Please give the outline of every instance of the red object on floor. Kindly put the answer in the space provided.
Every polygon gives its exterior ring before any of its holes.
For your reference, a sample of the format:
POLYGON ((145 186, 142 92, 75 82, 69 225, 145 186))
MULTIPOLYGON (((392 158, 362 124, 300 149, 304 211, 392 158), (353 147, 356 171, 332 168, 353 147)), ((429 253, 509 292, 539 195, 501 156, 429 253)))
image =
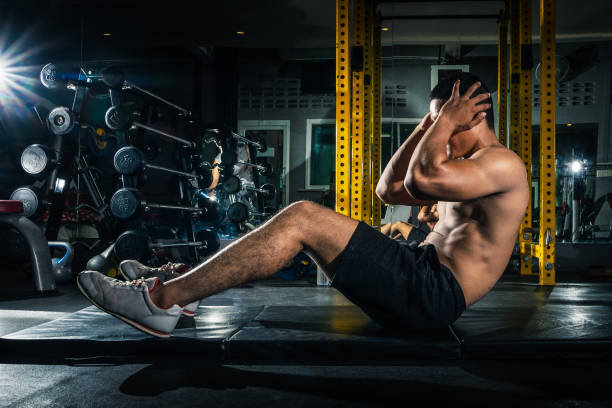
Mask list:
POLYGON ((0 200, 0 214, 22 213, 24 211, 23 204, 21 201, 13 200, 0 200))

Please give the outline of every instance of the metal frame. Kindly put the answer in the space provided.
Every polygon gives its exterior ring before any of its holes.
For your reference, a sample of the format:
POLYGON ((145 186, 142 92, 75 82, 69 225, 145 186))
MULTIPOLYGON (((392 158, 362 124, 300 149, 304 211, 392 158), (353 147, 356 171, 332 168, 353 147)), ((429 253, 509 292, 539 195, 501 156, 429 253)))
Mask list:
POLYGON ((350 102, 350 84, 349 80, 351 77, 349 47, 350 17, 349 0, 336 0, 336 133, 335 188, 335 211, 349 217, 351 204, 350 197, 350 121, 351 117, 350 102))
POLYGON ((283 198, 283 206, 287 206, 290 201, 290 150, 290 120, 238 120, 238 132, 240 135, 244 135, 246 130, 283 130, 283 172, 280 178, 282 179, 284 191, 283 198))
POLYGON ((323 190, 328 191, 330 187, 329 183, 322 185, 312 185, 310 182, 311 154, 312 134, 312 126, 319 124, 334 124, 336 123, 335 119, 321 119, 316 118, 312 119, 306 119, 307 127, 306 135, 305 164, 306 173, 305 176, 305 189, 310 190, 323 190))
MULTIPOLYGON (((351 204, 350 217, 356 220, 364 220, 363 213, 364 208, 363 193, 363 170, 364 164, 363 155, 364 133, 364 70, 359 71, 353 70, 352 74, 351 117, 352 132, 351 133, 351 204)), ((363 48, 365 35, 366 15, 365 0, 353 0, 353 22, 352 27, 353 49, 363 48)))
MULTIPOLYGON (((532 66, 531 51, 532 19, 532 0, 520 0, 520 31, 519 36, 521 47, 520 97, 521 103, 520 155, 526 167, 528 184, 531 188, 532 168, 532 110, 533 106, 532 91, 532 66)), ((522 221, 519 234, 519 246, 532 241, 531 229, 532 223, 532 195, 530 191, 528 204, 522 221)), ((520 275, 535 275, 532 271, 532 258, 526 254, 521 256, 520 263, 520 275)))
POLYGON ((372 16, 373 43, 372 62, 372 128, 371 171, 371 196, 372 202, 371 221, 371 225, 378 229, 381 227, 381 207, 382 203, 376 194, 375 190, 381 175, 381 137, 382 123, 381 125, 382 110, 381 106, 382 60, 381 23, 381 17, 379 12, 376 16, 372 16))
POLYGON ((363 43, 363 65, 364 83, 363 106, 363 132, 362 160, 363 164, 362 183, 362 212, 361 219, 371 226, 372 197, 371 160, 372 132, 372 117, 371 113, 372 107, 372 57, 373 53, 372 44, 372 26, 373 2, 367 1, 365 5, 365 24, 363 43))
MULTIPOLYGON (((527 262, 530 266, 532 257, 538 258, 539 285, 555 285, 555 240, 556 180, 555 154, 556 136, 556 73, 555 54, 556 50, 555 13, 555 0, 540 0, 540 55, 541 61, 540 88, 541 98, 540 121, 540 175, 538 196, 540 209, 540 216, 538 236, 538 243, 532 243, 530 234, 533 230, 526 227, 525 217, 521 226, 521 240, 520 245, 521 263, 521 273, 527 262)), ((528 135, 524 133, 521 153, 531 156, 531 147, 526 145, 531 142, 531 124, 529 123, 528 135)), ((526 8, 528 0, 521 0, 526 8)), ((527 17, 525 10, 522 17, 527 17)))
POLYGON ((510 148, 520 156, 520 131, 521 127, 520 90, 521 61, 520 42, 520 0, 510 0, 510 148))
POLYGON ((498 23, 498 139, 502 145, 507 146, 507 132, 508 128, 507 119, 508 89, 508 45, 507 41, 508 23, 508 15, 507 8, 501 11, 498 23))
POLYGON ((555 0, 540 0, 540 27, 541 83, 540 90, 541 94, 540 131, 540 228, 537 256, 539 261, 540 285, 555 285, 555 243, 556 175, 555 171, 556 119, 556 62, 555 58, 556 46, 556 37, 555 0))

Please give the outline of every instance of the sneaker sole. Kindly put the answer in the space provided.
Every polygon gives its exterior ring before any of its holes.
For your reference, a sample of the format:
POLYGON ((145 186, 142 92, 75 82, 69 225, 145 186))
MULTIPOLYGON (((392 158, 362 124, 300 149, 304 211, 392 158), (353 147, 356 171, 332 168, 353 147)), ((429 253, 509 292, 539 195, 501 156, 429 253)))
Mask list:
POLYGON ((90 297, 81 285, 79 280, 77 276, 76 283, 77 281, 77 286, 83 295, 95 306, 101 310, 130 325, 143 332, 156 337, 163 338, 168 338, 172 337, 170 333, 161 332, 145 326, 137 322, 115 313, 108 310, 101 306, 90 297))
POLYGON ((182 310, 182 314, 188 317, 193 317, 195 316, 195 312, 191 312, 186 310, 182 310))

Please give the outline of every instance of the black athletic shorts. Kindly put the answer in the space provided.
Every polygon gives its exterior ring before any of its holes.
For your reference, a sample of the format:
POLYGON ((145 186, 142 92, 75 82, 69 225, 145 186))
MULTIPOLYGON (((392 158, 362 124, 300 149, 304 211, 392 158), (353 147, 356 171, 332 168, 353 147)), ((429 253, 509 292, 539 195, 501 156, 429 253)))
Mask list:
POLYGON ((427 232, 415 226, 410 230, 410 231, 406 240, 409 243, 415 242, 417 245, 424 241, 428 234, 427 232))
POLYGON ((445 327, 456 320, 466 309, 465 299, 461 288, 450 270, 440 263, 433 245, 426 245, 419 247, 404 245, 386 236, 361 221, 349 242, 340 260, 332 285, 377 322, 384 326, 397 329, 420 329, 445 327))

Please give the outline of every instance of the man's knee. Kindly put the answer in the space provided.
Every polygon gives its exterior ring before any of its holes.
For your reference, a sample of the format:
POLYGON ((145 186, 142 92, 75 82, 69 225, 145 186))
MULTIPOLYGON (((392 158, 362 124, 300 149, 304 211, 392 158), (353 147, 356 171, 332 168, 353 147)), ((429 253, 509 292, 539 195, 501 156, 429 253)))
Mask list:
POLYGON ((303 200, 301 201, 295 202, 286 207, 283 211, 287 216, 298 218, 308 218, 309 215, 316 211, 321 209, 322 207, 315 203, 310 201, 303 200))

